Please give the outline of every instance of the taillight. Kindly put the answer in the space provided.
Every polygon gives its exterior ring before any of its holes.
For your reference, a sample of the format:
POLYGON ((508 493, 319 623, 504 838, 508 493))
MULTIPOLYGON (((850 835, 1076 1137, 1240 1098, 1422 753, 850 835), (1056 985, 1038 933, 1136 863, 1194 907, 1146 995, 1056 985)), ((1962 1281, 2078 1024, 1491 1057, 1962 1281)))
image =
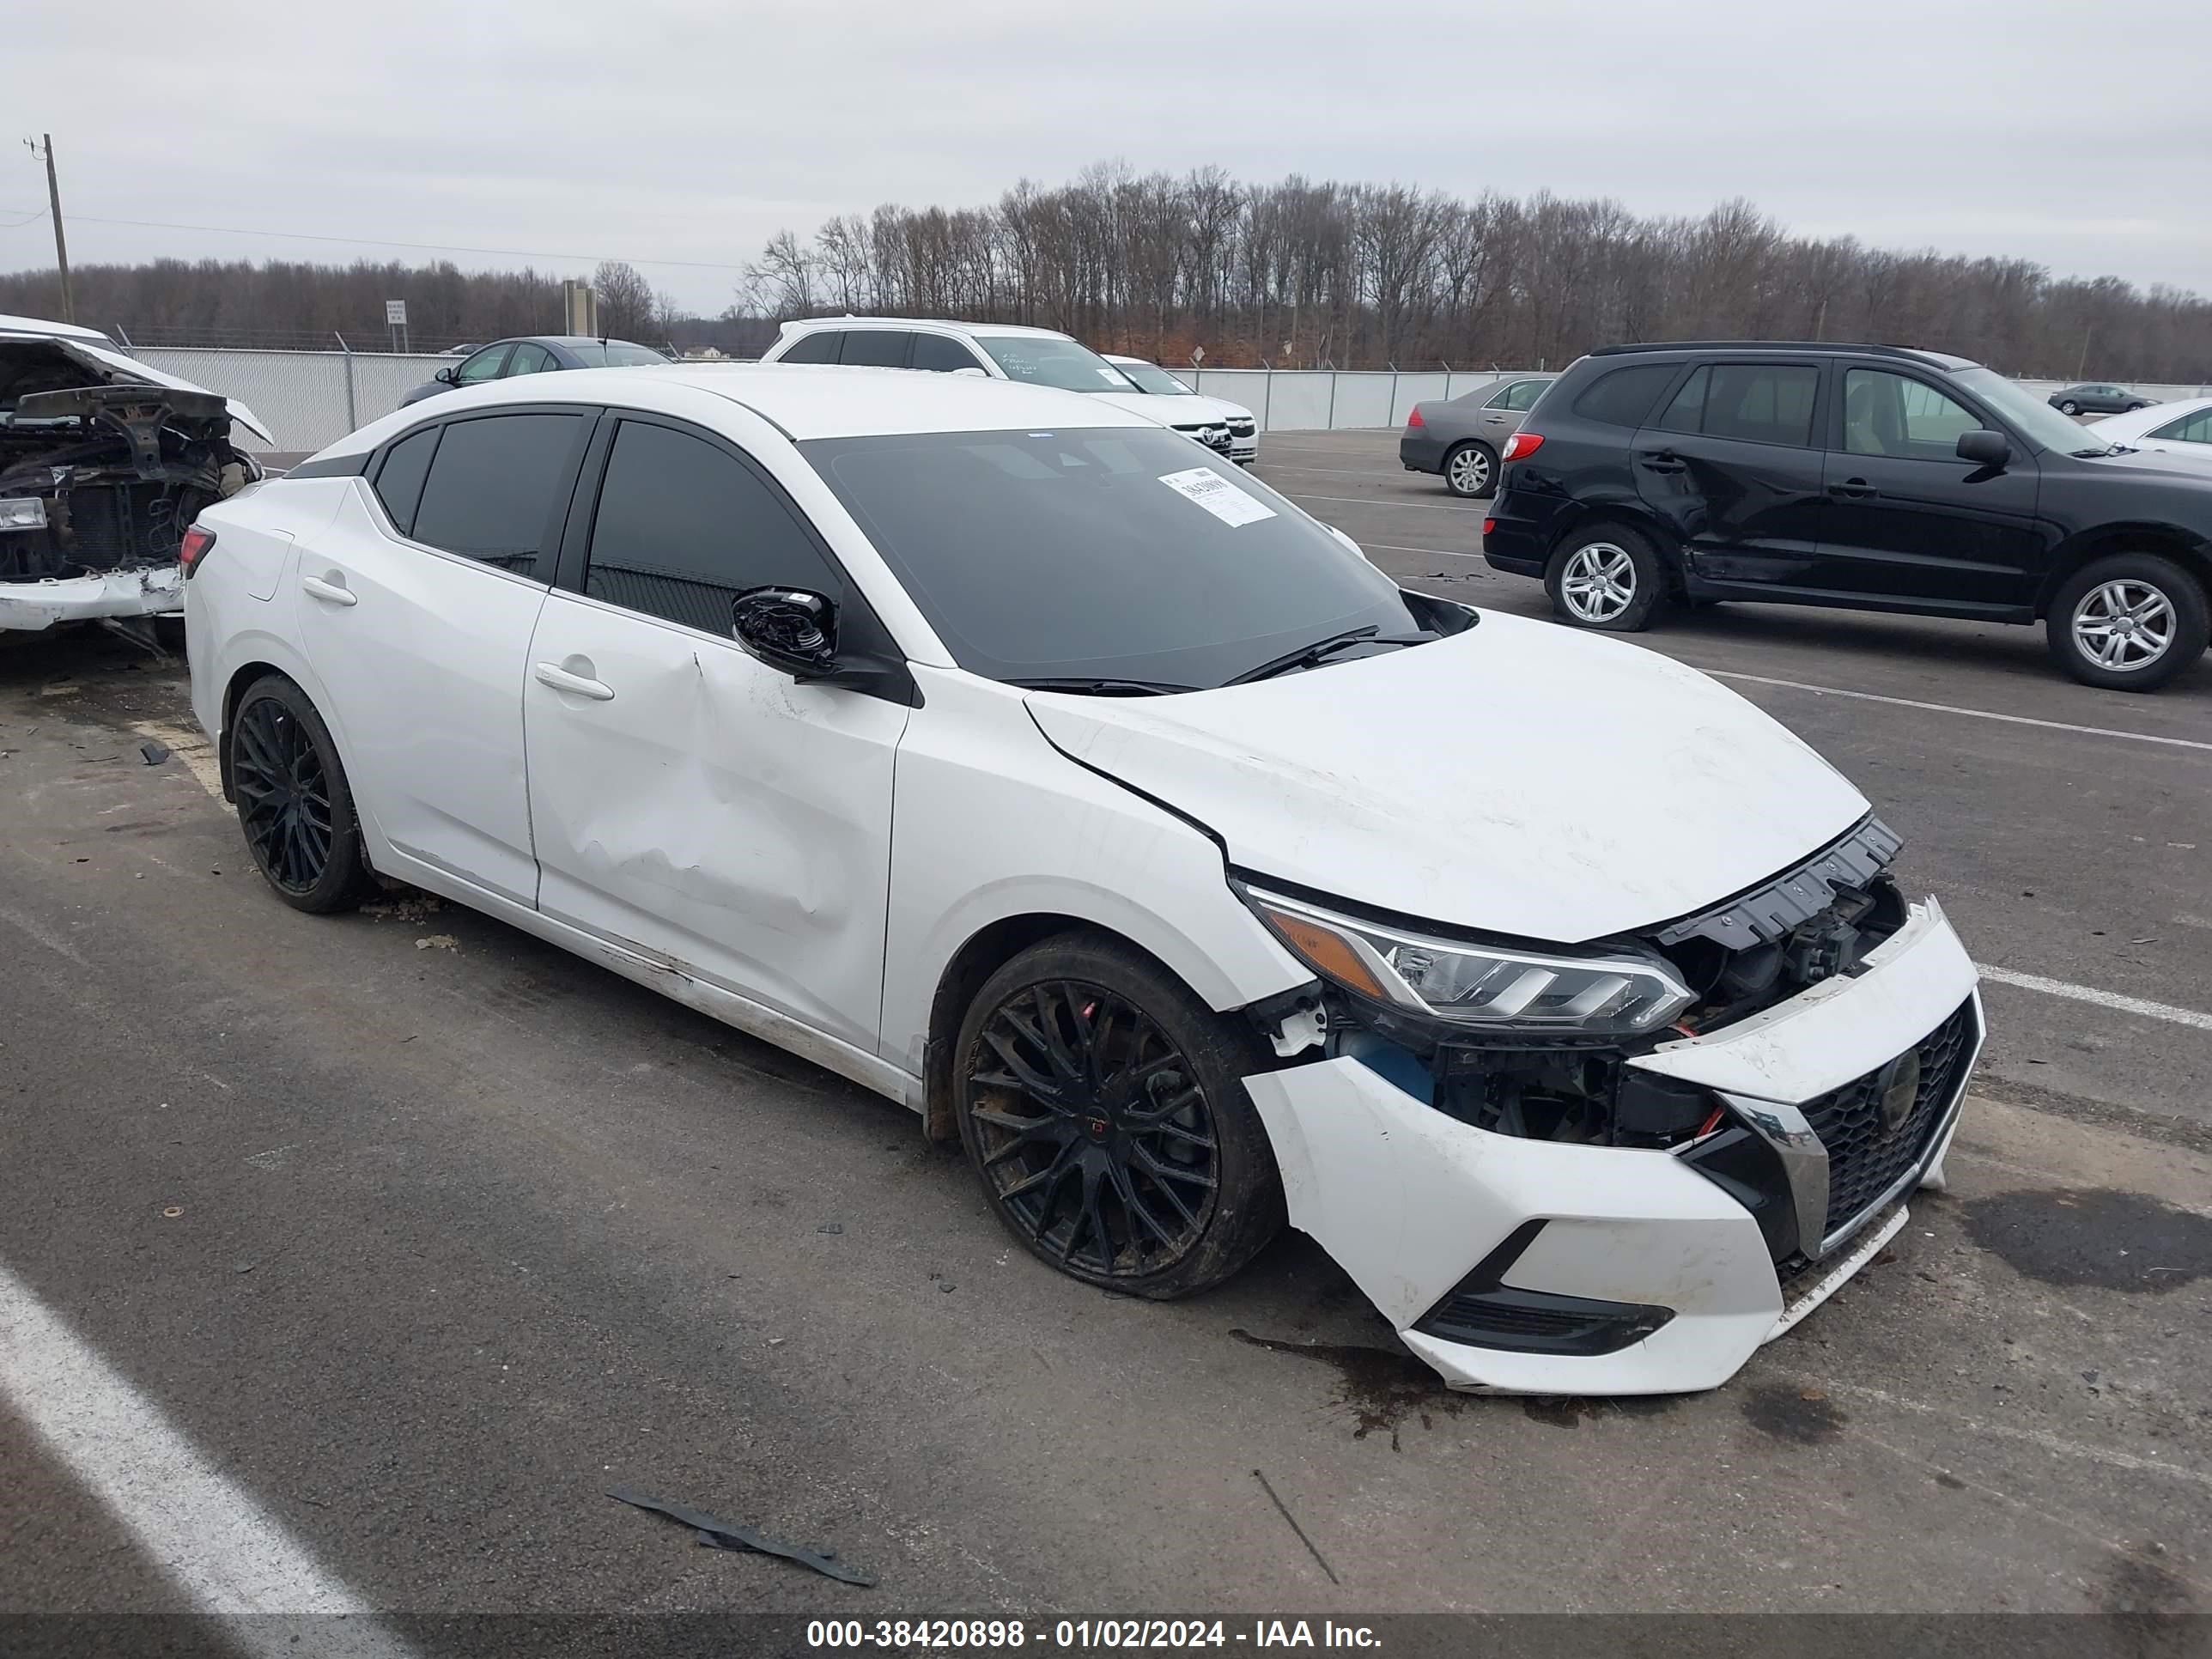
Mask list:
POLYGON ((1534 453, 1545 441, 1542 434, 1523 429, 1517 432, 1509 438, 1501 455, 1501 461, 1510 462, 1526 458, 1534 453))
POLYGON ((179 546, 178 561, 185 578, 189 579, 195 574, 198 565, 216 543, 215 533, 195 525, 187 528, 179 546))
POLYGON ((1408 429, 1425 428, 1425 422, 1419 408, 1415 407, 1409 415, 1407 423, 1408 429))
POLYGON ((1486 518, 1480 532, 1486 539, 1493 531, 1497 521, 1494 518, 1486 518))

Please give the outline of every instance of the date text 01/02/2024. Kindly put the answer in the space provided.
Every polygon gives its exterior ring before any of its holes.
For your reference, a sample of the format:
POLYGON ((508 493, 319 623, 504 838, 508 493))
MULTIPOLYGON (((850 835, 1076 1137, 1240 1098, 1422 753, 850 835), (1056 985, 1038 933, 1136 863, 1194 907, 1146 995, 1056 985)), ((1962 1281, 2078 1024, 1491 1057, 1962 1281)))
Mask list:
POLYGON ((1382 1644, 1370 1626, 1297 1619, 1258 1619, 1240 1628, 1221 1620, 1103 1619, 1062 1620, 1032 1631, 1024 1620, 939 1619, 911 1620, 812 1620, 806 1628, 807 1646, 814 1649, 942 1650, 987 1653, 1035 1647, 1061 1650, 1164 1650, 1238 1646, 1257 1649, 1376 1649, 1382 1644))

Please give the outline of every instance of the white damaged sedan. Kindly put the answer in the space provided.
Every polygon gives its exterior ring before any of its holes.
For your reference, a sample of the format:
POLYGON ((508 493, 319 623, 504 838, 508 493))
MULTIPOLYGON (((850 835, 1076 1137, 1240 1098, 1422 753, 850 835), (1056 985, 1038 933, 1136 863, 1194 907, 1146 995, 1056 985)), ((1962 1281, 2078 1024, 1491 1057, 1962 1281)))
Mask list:
POLYGON ((375 422, 289 473, 202 513, 185 560, 194 702, 263 875, 298 910, 337 910, 380 873, 480 909, 878 1090, 963 1143, 996 1214, 1037 1258, 1084 1282, 1165 1298, 1219 1284, 1289 1222, 1316 1237, 1413 1349, 1455 1387, 1611 1395, 1711 1388, 1824 1298, 1897 1231, 1912 1188, 1936 1182, 1983 1033, 1973 967, 1935 902, 1908 902, 1887 872, 1899 844, 1850 784, 1792 734, 1712 680, 1634 647, 1409 592, 1232 461, 1095 398, 976 379, 824 368, 558 373, 465 390, 375 422))

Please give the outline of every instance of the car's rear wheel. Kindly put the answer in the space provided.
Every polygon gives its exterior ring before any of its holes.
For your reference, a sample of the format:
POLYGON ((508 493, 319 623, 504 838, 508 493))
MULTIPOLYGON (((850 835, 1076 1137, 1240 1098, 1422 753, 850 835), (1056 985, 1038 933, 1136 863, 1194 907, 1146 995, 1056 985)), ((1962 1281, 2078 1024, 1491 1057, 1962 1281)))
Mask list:
POLYGON ((2105 689, 2148 691, 2166 684, 2197 660, 2207 649, 2209 623, 2206 591, 2186 569, 2154 553, 2124 553, 2096 560, 2069 577, 2054 598, 2045 623, 2050 648, 2058 665, 2078 681, 2105 689))
POLYGON ((306 694, 291 679, 273 673, 255 683, 238 701, 229 735, 232 781, 241 828, 256 865, 279 897, 295 908, 319 915, 351 908, 364 896, 373 879, 362 848, 360 828, 344 772, 328 730, 306 694))
POLYGON ((1547 571, 1547 586, 1557 618, 1573 626, 1615 632, 1640 631, 1651 626, 1664 605, 1669 590, 1669 577, 1649 538, 1621 524, 1601 523, 1575 533, 1554 552, 1547 571))
POLYGON ((1485 443, 1471 441, 1454 447, 1445 457, 1443 472, 1448 489, 1457 496, 1477 499, 1488 498, 1495 493, 1498 462, 1494 452, 1485 443))
POLYGON ((1280 1229, 1285 1207, 1270 1144, 1241 1079, 1271 1063, 1255 1034, 1213 1012, 1152 959, 1119 941, 1073 933, 1042 942, 1006 963, 980 990, 964 1018, 957 1046, 957 1119, 963 1144, 1000 1221, 1037 1257, 1071 1277, 1123 1292, 1163 1299, 1195 1293, 1230 1278, 1280 1229))

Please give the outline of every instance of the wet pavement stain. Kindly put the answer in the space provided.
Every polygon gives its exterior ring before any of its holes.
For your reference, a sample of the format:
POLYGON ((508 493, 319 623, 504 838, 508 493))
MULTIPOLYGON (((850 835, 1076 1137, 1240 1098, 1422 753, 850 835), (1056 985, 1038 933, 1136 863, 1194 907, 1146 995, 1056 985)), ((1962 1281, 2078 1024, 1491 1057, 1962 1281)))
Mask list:
POLYGON ((1431 1428, 1436 1415, 1455 1415, 1465 1408, 1472 1396, 1447 1390, 1435 1373, 1408 1352, 1357 1345, 1325 1345, 1269 1340, 1236 1328, 1228 1334, 1248 1345, 1326 1364, 1337 1371, 1335 1403, 1352 1413, 1355 1440, 1387 1431, 1393 1450, 1401 1450, 1401 1431, 1409 1416, 1425 1429, 1431 1428))
POLYGON ((1523 1398, 1522 1408, 1529 1419, 1553 1427, 1571 1429, 1586 1420, 1595 1420, 1609 1415, 1646 1417, 1662 1414, 1674 1408, 1680 1396, 1640 1396, 1611 1397, 1548 1396, 1523 1398))
POLYGON ((2129 1292, 2166 1293, 2212 1275, 2212 1219, 2140 1194, 2102 1189, 2021 1190, 1975 1200, 1965 1206, 1966 1229, 1974 1243, 1998 1256, 2022 1275, 2053 1285, 2109 1289, 2129 1292))
POLYGON ((1771 1437, 1794 1444, 1814 1445, 1839 1438, 1849 1415, 1817 1391, 1770 1384, 1751 1389, 1740 1407, 1746 1421, 1771 1437))
POLYGON ((2101 1603, 2104 1612, 2144 1622, 2169 1620, 2197 1612, 2197 1598, 2186 1581, 2140 1553, 2115 1552, 2106 1571, 2101 1603))

